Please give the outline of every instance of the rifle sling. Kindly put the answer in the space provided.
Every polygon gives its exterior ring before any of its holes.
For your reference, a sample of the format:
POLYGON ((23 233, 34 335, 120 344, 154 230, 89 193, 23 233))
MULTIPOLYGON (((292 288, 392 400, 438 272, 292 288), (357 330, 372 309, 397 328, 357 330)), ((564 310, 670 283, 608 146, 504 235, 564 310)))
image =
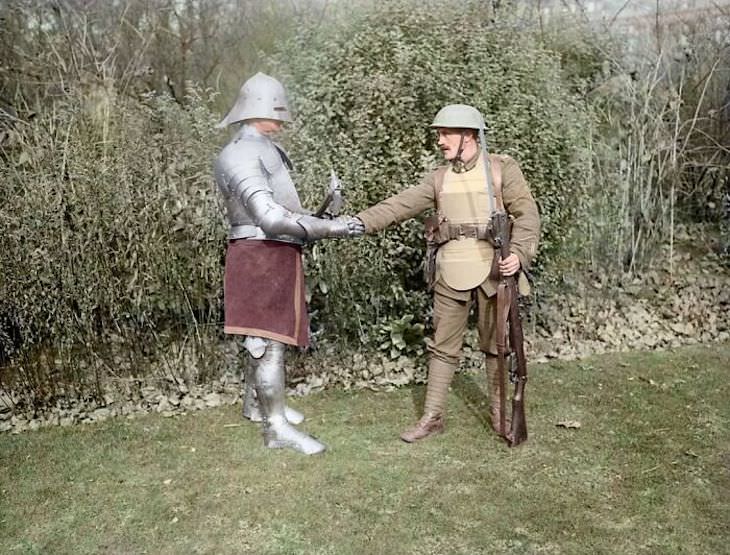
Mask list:
POLYGON ((506 437, 507 433, 506 426, 506 395, 505 384, 506 364, 508 353, 508 332, 507 327, 511 302, 511 295, 508 285, 505 280, 501 280, 497 288, 496 325, 497 366, 500 402, 500 435, 506 437))

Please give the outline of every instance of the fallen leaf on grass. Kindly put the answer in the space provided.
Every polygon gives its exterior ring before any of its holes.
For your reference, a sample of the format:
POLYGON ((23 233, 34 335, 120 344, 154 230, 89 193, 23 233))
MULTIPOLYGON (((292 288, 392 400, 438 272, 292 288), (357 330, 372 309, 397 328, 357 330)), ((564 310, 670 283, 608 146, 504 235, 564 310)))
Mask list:
POLYGON ((581 424, 579 421, 567 420, 562 420, 564 421, 560 421, 555 425, 558 427, 562 427, 568 429, 577 429, 581 428, 581 424))

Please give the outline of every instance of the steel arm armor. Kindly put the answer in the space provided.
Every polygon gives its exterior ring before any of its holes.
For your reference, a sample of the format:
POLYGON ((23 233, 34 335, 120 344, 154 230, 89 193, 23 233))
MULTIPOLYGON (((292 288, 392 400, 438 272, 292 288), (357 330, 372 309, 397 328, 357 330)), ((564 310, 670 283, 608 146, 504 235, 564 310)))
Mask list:
POLYGON ((290 211, 275 202, 272 195, 265 190, 260 189, 249 193, 244 192, 242 196, 246 198, 245 205, 252 218, 268 237, 279 237, 284 236, 295 237, 304 241, 312 241, 328 237, 347 237, 361 234, 359 227, 365 228, 351 218, 339 218, 331 220, 324 219, 304 214, 297 214, 290 211))
POLYGON ((326 220, 309 216, 302 207, 296 190, 288 171, 291 165, 284 151, 252 127, 245 125, 232 142, 224 148, 215 165, 216 181, 225 199, 228 219, 231 226, 230 238, 268 239, 292 242, 312 241, 327 237, 346 237, 362 234, 357 222, 347 218, 326 220))

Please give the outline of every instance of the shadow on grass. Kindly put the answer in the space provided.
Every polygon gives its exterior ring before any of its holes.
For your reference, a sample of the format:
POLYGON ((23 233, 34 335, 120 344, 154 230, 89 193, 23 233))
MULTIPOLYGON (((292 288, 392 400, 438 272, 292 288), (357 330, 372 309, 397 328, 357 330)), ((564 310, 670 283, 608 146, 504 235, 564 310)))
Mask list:
POLYGON ((490 433, 492 432, 489 414, 489 400, 488 395, 484 388, 478 383, 478 379, 472 375, 464 373, 458 373, 452 383, 452 390, 457 397, 461 400, 468 411, 478 422, 481 428, 490 433))
MULTIPOLYGON (((425 385, 421 385, 414 387, 410 387, 410 392, 412 403, 413 418, 413 422, 414 422, 421 418, 425 401, 426 387, 425 385)), ((407 425, 411 425, 410 421, 407 425)))

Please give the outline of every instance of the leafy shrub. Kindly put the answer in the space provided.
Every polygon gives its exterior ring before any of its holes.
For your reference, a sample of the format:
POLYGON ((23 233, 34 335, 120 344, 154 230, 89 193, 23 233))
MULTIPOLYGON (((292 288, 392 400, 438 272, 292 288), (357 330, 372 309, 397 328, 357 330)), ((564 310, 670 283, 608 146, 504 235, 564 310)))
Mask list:
MULTIPOLYGON (((83 347, 88 353, 100 352, 103 342, 124 342, 131 350, 149 348, 171 330, 184 330, 220 320, 221 254, 225 236, 210 175, 210 165, 215 145, 212 134, 213 117, 206 107, 206 99, 198 95, 185 108, 163 96, 151 96, 140 102, 105 96, 91 105, 88 96, 69 94, 25 126, 17 126, 7 151, 13 154, 10 163, 0 168, 3 191, 0 208, 0 265, 3 269, 0 285, 0 317, 5 334, 1 345, 6 354, 40 345, 65 352, 73 363, 73 351, 83 347)), ((71 378, 84 383, 88 378, 76 375, 71 378)))
MULTIPOLYGON (((422 175, 441 163, 429 125, 437 111, 447 103, 475 104, 486 116, 491 151, 511 154, 520 162, 544 215, 540 264, 555 259, 577 214, 575 198, 583 194, 586 162, 581 155, 589 119, 563 79, 558 57, 541 47, 529 31, 515 29, 508 20, 494 26, 483 2, 472 1, 458 4, 400 0, 380 9, 353 14, 341 25, 302 31, 273 61, 271 71, 288 83, 295 106, 296 123, 289 138, 293 160, 301 162, 297 179, 310 206, 315 206, 326 182, 327 165, 334 166, 348 187, 349 212, 356 212, 418 182, 422 175)), ((412 313, 422 320, 429 302, 421 280, 422 243, 420 222, 412 221, 376 236, 346 243, 332 242, 318 246, 310 268, 316 282, 329 284, 327 297, 313 292, 314 303, 320 307, 321 323, 339 335, 349 335, 376 344, 378 327, 412 313)))
MULTIPOLYGON (((297 166, 295 175, 305 206, 318 206, 333 166, 348 188, 348 213, 359 211, 414 183, 441 162, 429 124, 441 106, 458 101, 475 105, 486 115, 490 151, 510 154, 519 161, 541 209, 543 229, 537 268, 543 280, 558 281, 571 259, 584 270, 637 270, 659 241, 672 236, 675 215, 717 220, 727 185, 727 45, 716 44, 718 34, 704 33, 689 57, 657 58, 631 72, 614 40, 584 28, 568 34, 564 28, 540 31, 499 11, 496 18, 485 2, 397 1, 348 6, 344 17, 331 19, 303 18, 298 34, 283 44, 266 69, 286 83, 297 119, 283 140, 297 166)), ((0 114, 0 367, 11 359, 30 388, 68 383, 99 388, 100 374, 145 373, 147 357, 173 350, 169 343, 181 337, 190 339, 165 363, 171 374, 189 362, 191 350, 207 369, 203 346, 219 336, 225 230, 210 168, 225 136, 214 133, 213 95, 192 84, 172 87, 178 98, 157 94, 133 97, 151 87, 137 74, 144 62, 117 32, 147 20, 111 14, 115 32, 103 32, 106 19, 87 18, 82 10, 60 11, 28 35, 21 32, 37 15, 14 5, 17 21, 0 36, 0 50, 15 53, 4 72, 27 60, 34 61, 2 85, 2 108, 10 96, 15 108, 0 114), (24 89, 25 74, 42 76, 24 89), (93 19, 94 34, 85 32, 93 19)), ((423 250, 420 221, 412 220, 378 235, 351 241, 326 241, 308 247, 306 260, 315 335, 360 343, 391 358, 422 356, 423 323, 429 321, 430 299, 420 275, 423 250)), ((244 38, 220 60, 245 50, 240 67, 250 74, 255 56, 244 38)), ((203 5, 192 20, 207 23, 221 14, 203 5)), ((230 99, 244 74, 223 76, 230 99)), ((273 44, 282 14, 273 13, 266 44, 273 44)), ((158 69, 166 67, 167 52, 148 52, 158 69)), ((183 62, 201 40, 181 44, 183 62)), ((238 41, 235 21, 220 36, 238 41)), ((213 45, 204 27, 204 53, 213 45)), ((184 62, 177 75, 194 72, 184 62)), ((208 57, 197 51, 195 59, 208 63, 208 57)))
POLYGON ((579 27, 568 33, 561 29, 553 33, 549 46, 559 52, 566 49, 595 53, 589 59, 603 60, 600 66, 582 63, 590 70, 575 81, 582 84, 593 124, 587 141, 591 156, 591 180, 582 201, 584 237, 589 238, 579 258, 590 260, 590 267, 613 276, 640 273, 652 260, 661 244, 669 242, 672 257, 676 224, 686 221, 718 221, 722 210, 722 195, 729 181, 730 155, 724 145, 728 143, 728 103, 727 22, 709 10, 703 16, 689 12, 651 23, 656 36, 629 41, 619 33, 609 35, 579 27))

